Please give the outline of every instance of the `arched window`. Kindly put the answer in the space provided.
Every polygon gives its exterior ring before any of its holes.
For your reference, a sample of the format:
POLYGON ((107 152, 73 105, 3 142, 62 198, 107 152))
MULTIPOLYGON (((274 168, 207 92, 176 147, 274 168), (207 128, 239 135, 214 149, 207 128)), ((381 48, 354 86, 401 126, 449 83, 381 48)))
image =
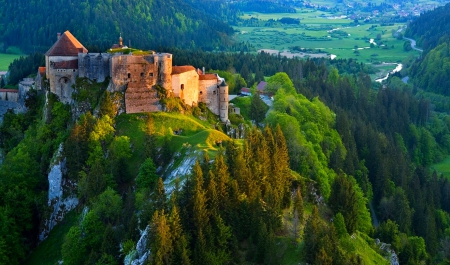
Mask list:
POLYGON ((181 84, 181 90, 184 90, 184 84, 181 84))
POLYGON ((128 79, 132 78, 131 77, 131 74, 129 72, 128 74, 128 79))

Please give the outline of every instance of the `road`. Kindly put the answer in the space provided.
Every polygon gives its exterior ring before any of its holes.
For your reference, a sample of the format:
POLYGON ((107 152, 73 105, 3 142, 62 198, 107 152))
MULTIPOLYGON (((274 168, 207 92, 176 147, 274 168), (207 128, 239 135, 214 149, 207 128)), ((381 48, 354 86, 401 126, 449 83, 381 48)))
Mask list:
POLYGON ((404 37, 404 39, 405 39, 411 42, 411 45, 412 49, 416 50, 420 52, 423 52, 423 50, 419 48, 416 47, 416 41, 412 39, 404 37))

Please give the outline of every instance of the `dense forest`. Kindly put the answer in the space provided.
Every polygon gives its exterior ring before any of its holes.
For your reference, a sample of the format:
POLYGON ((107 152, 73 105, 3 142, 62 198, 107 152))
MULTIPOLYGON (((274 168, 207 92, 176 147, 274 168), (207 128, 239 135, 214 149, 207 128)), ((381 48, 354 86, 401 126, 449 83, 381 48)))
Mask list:
POLYGON ((420 17, 409 23, 408 27, 405 33, 406 36, 409 36, 417 40, 418 45, 422 47, 426 53, 438 46, 441 42, 441 38, 448 41, 450 34, 450 22, 449 18, 450 14, 450 4, 446 4, 445 6, 438 7, 434 10, 423 13, 420 17))
MULTIPOLYGON (((19 264, 42 259, 32 256, 39 248, 39 234, 51 209, 47 200, 49 187, 47 176, 55 163, 64 163, 67 188, 79 201, 72 220, 62 221, 69 227, 51 253, 66 264, 129 264, 132 259, 143 258, 145 264, 273 264, 288 250, 296 263, 323 264, 388 264, 374 238, 390 245, 401 264, 448 264, 450 260, 450 180, 430 168, 450 155, 450 118, 444 105, 438 108, 430 93, 447 100, 449 44, 445 37, 433 44, 427 44, 428 53, 409 68, 413 85, 404 84, 395 76, 383 86, 372 82, 368 74, 373 69, 354 60, 293 59, 265 54, 207 52, 197 49, 157 48, 173 54, 173 65, 192 65, 205 68, 226 78, 231 93, 237 93, 241 86, 255 87, 259 81, 267 81, 267 91, 274 95, 273 105, 268 112, 259 95, 238 98, 243 115, 230 115, 231 127, 224 126, 202 105, 191 107, 175 98, 159 95, 168 112, 133 114, 119 114, 122 94, 106 92, 107 84, 78 79, 74 87, 74 105, 64 105, 52 94, 32 91, 27 95, 26 106, 29 112, 16 114, 9 110, 0 127, 0 146, 4 154, 0 172, 0 256, 0 264, 19 264), (190 173, 170 179, 166 170, 183 164, 184 157, 194 157, 190 173), (244 139, 233 139, 226 134, 231 129, 242 128, 244 139), (254 123, 243 119, 248 116, 254 123), (144 234, 148 240, 142 244, 144 234)), ((73 3, 65 2, 57 16, 46 16, 50 6, 35 2, 25 4, 44 11, 28 14, 21 2, 2 3, 11 14, 1 13, 13 24, 16 16, 24 13, 30 23, 19 28, 4 21, 3 41, 9 45, 17 45, 13 37, 33 28, 23 45, 29 49, 49 46, 56 30, 53 20, 60 19, 70 25, 86 25, 71 29, 80 39, 104 49, 119 32, 128 32, 135 46, 153 45, 216 48, 231 31, 225 24, 213 21, 222 33, 193 22, 204 13, 178 13, 155 0, 150 7, 160 7, 158 13, 135 1, 99 2, 87 9, 88 2, 76 3, 90 11, 78 17, 89 17, 90 21, 82 21, 67 15, 73 3), (201 45, 203 37, 191 41, 193 27, 208 36, 208 44, 201 45), (112 15, 101 22, 99 13, 112 15), (135 13, 123 13, 133 4, 135 13), (92 25, 105 27, 100 33, 92 25), (143 38, 140 30, 145 30, 148 38, 143 38), (174 31, 186 37, 175 38, 174 31), (32 47, 32 42, 43 46, 32 47)), ((18 80, 42 62, 42 55, 36 54, 16 60, 10 67, 11 76, 18 80)), ((413 24, 407 29, 416 39, 429 33, 415 33, 417 25, 413 24)), ((185 3, 174 1, 169 3, 191 10, 185 3)), ((203 11, 223 4, 212 1, 203 11)))
POLYGON ((143 49, 153 49, 159 46, 175 46, 189 48, 195 48, 200 47, 207 50, 217 49, 229 45, 229 35, 233 33, 232 28, 180 0, 163 1, 159 0, 148 1, 136 0, 111 1, 97 0, 75 1, 66 0, 62 1, 1 1, 0 15, 2 19, 0 26, 0 46, 6 50, 8 46, 18 46, 27 52, 39 51, 44 52, 56 41, 56 33, 69 30, 83 43, 88 43, 92 46, 86 47, 94 51, 104 51, 117 41, 121 32, 124 39, 124 44, 143 49))
MULTIPOLYGON (((78 182, 77 194, 81 203, 90 209, 81 223, 72 227, 62 246, 62 259, 69 264, 92 263, 112 264, 124 254, 117 249, 120 242, 126 243, 130 252, 139 237, 138 230, 149 224, 157 233, 150 238, 149 248, 153 249, 152 264, 166 264, 172 260, 184 260, 182 264, 223 263, 232 260, 236 263, 247 261, 271 264, 276 236, 285 231, 282 212, 287 208, 293 214, 297 191, 304 195, 309 211, 298 209, 296 218, 304 218, 300 226, 305 243, 303 260, 312 263, 327 260, 339 265, 344 259, 356 264, 362 262, 345 243, 348 234, 363 233, 391 244, 403 264, 418 264, 423 261, 438 263, 448 261, 447 249, 449 225, 450 185, 447 179, 429 170, 429 165, 441 160, 450 153, 450 120, 448 116, 431 111, 429 101, 416 98, 409 87, 373 89, 369 76, 363 72, 365 66, 352 60, 299 60, 261 54, 230 53, 214 54, 196 51, 173 50, 175 64, 189 63, 211 69, 226 69, 231 74, 240 73, 249 86, 269 75, 268 87, 275 95, 274 106, 263 122, 271 126, 263 130, 249 129, 244 146, 228 143, 215 157, 213 164, 205 163, 210 159, 201 157, 192 174, 167 198, 155 168, 168 163, 173 153, 167 153, 170 140, 166 133, 152 136, 152 119, 147 118, 144 144, 146 151, 137 165, 130 160, 136 153, 130 147, 133 139, 120 133, 119 126, 122 115, 112 119, 117 114, 110 97, 102 92, 106 88, 87 89, 93 98, 91 109, 73 124, 69 108, 52 98, 43 110, 43 96, 35 95, 29 99, 30 112, 24 115, 8 114, 2 126, 2 148, 7 152, 4 163, 0 170, 2 196, 2 249, 8 263, 15 263, 34 246, 43 212, 47 187, 45 178, 51 158, 61 142, 65 142, 69 178, 78 182), (380 225, 373 228, 369 211, 370 200, 380 225), (135 180, 133 172, 140 168, 138 176, 135 180), (340 221, 328 223, 331 216, 340 221), (103 200, 112 206, 104 209, 103 200), (338 246, 331 252, 326 251, 332 246, 338 246), (279 170, 268 165, 284 167, 279 170), (275 153, 285 158, 274 158, 275 153), (138 193, 130 192, 134 186, 138 193), (242 257, 243 243, 246 250, 242 257)), ((199 113, 194 110, 185 113, 199 113)))

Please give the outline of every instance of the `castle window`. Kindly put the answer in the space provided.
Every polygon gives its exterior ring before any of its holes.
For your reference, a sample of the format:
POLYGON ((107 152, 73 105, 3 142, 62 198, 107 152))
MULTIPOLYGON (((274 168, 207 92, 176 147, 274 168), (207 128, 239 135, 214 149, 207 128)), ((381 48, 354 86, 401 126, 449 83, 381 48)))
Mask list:
POLYGON ((152 77, 153 77, 153 73, 149 73, 149 76, 152 77))
POLYGON ((214 89, 213 94, 216 95, 216 91, 214 89))
POLYGON ((131 74, 129 72, 128 74, 128 79, 132 78, 131 77, 131 74))
POLYGON ((140 75, 142 77, 144 77, 144 73, 142 71, 140 75))
POLYGON ((181 84, 181 90, 184 90, 184 84, 181 84))
POLYGON ((204 94, 203 93, 203 91, 200 91, 200 95, 204 94))

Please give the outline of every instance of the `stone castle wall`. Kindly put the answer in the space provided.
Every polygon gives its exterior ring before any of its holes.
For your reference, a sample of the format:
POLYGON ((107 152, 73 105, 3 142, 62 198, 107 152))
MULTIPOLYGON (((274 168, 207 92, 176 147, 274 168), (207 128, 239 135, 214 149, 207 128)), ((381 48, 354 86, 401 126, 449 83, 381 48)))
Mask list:
POLYGON ((95 80, 98 82, 103 82, 106 78, 110 76, 110 69, 109 65, 111 56, 106 53, 78 53, 78 61, 79 77, 83 78, 87 78, 91 80, 95 80))
POLYGON ((106 53, 79 53, 78 56, 46 56, 46 74, 49 81, 50 91, 58 96, 62 102, 70 103, 73 90, 72 86, 75 82, 77 77, 86 78, 102 83, 106 78, 111 77, 110 85, 107 89, 111 92, 124 92, 126 113, 160 111, 161 109, 155 86, 159 85, 170 92, 176 97, 180 97, 187 105, 196 105, 200 102, 204 102, 213 113, 220 116, 222 121, 226 121, 228 117, 228 88, 220 90, 219 85, 221 81, 216 74, 204 74, 201 70, 196 70, 192 66, 178 67, 176 71, 172 66, 172 54, 166 53, 154 53, 146 55, 118 54, 113 55, 106 53))
POLYGON ((78 77, 78 56, 46 56, 46 74, 49 81, 50 91, 55 94, 59 97, 61 101, 67 103, 72 101, 72 93, 73 91, 72 86, 75 82, 77 76, 78 77))
POLYGON ((229 106, 228 97, 228 85, 227 85, 224 83, 219 86, 219 105, 218 103, 220 119, 224 122, 226 122, 228 119, 228 104, 229 106))
POLYGON ((189 71, 177 74, 172 74, 172 88, 174 96, 184 100, 185 103, 189 105, 197 105, 199 94, 199 80, 197 71, 195 69, 189 71))
POLYGON ((8 91, 7 89, 3 89, 1 90, 0 91, 0 100, 8 101, 13 102, 18 102, 19 95, 17 90, 15 91, 8 91))
POLYGON ((217 92, 218 88, 216 87, 218 86, 217 82, 217 77, 213 79, 205 79, 201 78, 199 82, 199 102, 202 102, 206 104, 206 105, 214 114, 219 115, 218 97, 217 92))

